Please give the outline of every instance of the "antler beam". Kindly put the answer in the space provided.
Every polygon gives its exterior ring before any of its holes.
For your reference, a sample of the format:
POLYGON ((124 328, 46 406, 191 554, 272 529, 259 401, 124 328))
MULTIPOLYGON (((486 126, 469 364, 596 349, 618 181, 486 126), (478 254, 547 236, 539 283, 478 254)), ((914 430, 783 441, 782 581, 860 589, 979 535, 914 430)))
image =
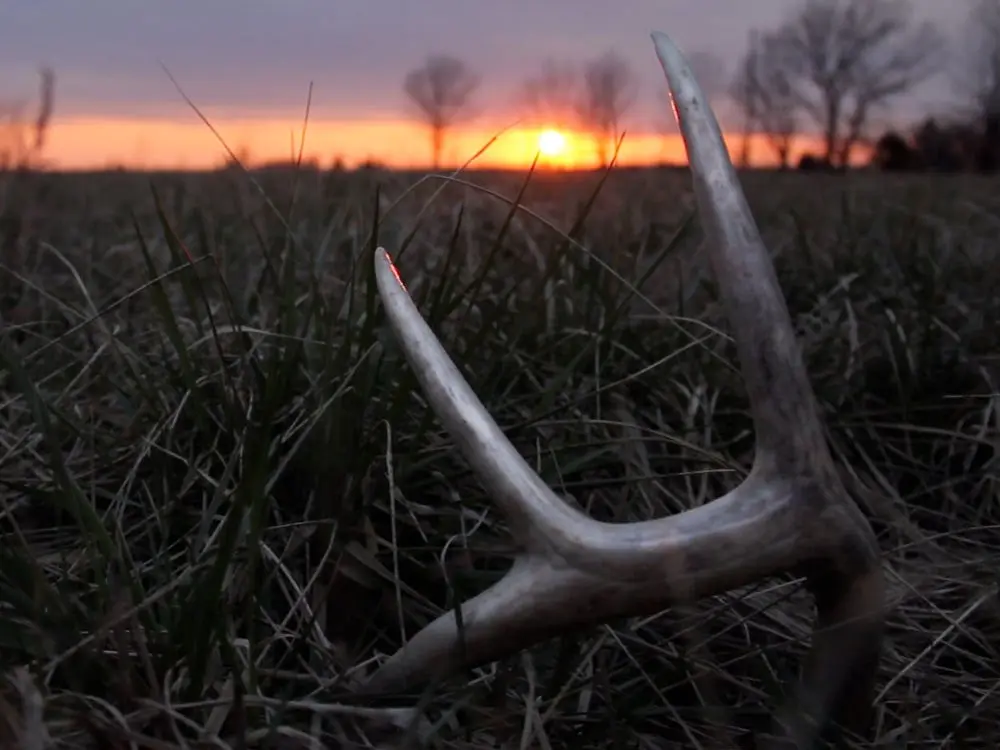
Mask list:
POLYGON ((742 484, 713 502, 670 517, 638 523, 612 524, 597 522, 566 504, 549 489, 505 437, 417 311, 387 253, 379 248, 375 258, 377 285, 392 328, 435 413, 510 522, 511 531, 522 550, 504 579, 462 605, 462 639, 454 613, 448 612, 419 632, 371 676, 365 690, 376 692, 396 690, 509 655, 555 635, 619 617, 645 615, 791 571, 804 574, 817 606, 817 621, 796 717, 786 717, 784 733, 797 744, 806 743, 816 727, 832 719, 859 730, 867 726, 883 625, 883 584, 878 548, 870 526, 842 487, 825 442, 821 420, 775 271, 746 202, 715 117, 683 57, 665 34, 651 35, 667 81, 690 160, 697 202, 706 228, 707 248, 736 343, 757 436, 753 469, 742 484))

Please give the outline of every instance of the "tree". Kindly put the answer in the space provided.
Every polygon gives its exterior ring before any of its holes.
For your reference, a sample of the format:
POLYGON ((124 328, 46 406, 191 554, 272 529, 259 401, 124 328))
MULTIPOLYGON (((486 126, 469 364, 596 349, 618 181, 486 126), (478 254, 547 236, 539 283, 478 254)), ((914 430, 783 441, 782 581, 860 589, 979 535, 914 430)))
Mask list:
POLYGON ((567 63, 546 60, 538 73, 528 78, 524 83, 520 97, 520 103, 527 111, 532 122, 539 127, 549 127, 559 129, 570 129, 582 125, 580 108, 582 87, 579 72, 575 67, 567 63))
POLYGON ((919 155, 925 169, 942 172, 954 172, 969 167, 974 159, 969 159, 969 141, 965 127, 953 123, 942 126, 932 116, 915 126, 913 133, 913 144, 919 155))
POLYGON ((579 109, 581 119, 594 137, 600 164, 606 167, 609 163, 609 156, 619 135, 622 118, 634 101, 637 91, 636 76, 626 61, 615 53, 609 52, 586 64, 583 69, 582 94, 579 109))
POLYGON ((836 166, 844 166, 848 163, 853 147, 867 136, 866 129, 874 112, 935 74, 941 66, 944 43, 940 34, 928 23, 914 24, 912 4, 907 0, 806 0, 770 39, 774 54, 788 77, 797 106, 822 129, 826 159, 836 166))
POLYGON ((440 166, 444 141, 447 131, 467 112, 472 96, 479 84, 479 77, 461 60, 445 55, 436 55, 428 58, 422 66, 408 73, 404 80, 404 91, 416 106, 430 131, 433 169, 437 170, 440 166))
POLYGON ((636 78, 628 63, 610 51, 579 68, 569 63, 546 60, 539 72, 526 80, 521 91, 520 102, 535 125, 560 129, 581 128, 593 136, 601 166, 607 166, 615 143, 619 134, 622 118, 634 101, 637 87, 636 78))
POLYGON ((977 0, 970 13, 968 20, 968 29, 962 46, 964 51, 958 58, 959 66, 957 81, 963 91, 971 100, 977 115, 1000 110, 1000 0, 977 0))
POLYGON ((772 34, 759 35, 752 31, 747 51, 740 63, 730 91, 732 98, 744 113, 745 119, 744 152, 743 161, 746 166, 749 162, 749 145, 751 134, 761 132, 774 151, 782 169, 788 167, 791 147, 799 126, 800 112, 798 100, 793 89, 790 71, 785 64, 780 47, 772 34))
POLYGON ((49 67, 43 67, 40 72, 39 99, 37 111, 32 121, 26 114, 27 105, 23 102, 14 102, 0 103, 0 170, 15 169, 29 169, 38 166, 41 154, 44 148, 54 107, 55 74, 49 67))
POLYGON ((885 133, 876 141, 872 157, 872 164, 882 171, 891 172, 909 171, 922 167, 920 155, 901 133, 891 129, 885 133))
POLYGON ((959 89, 971 104, 971 118, 979 127, 981 143, 974 160, 983 171, 995 171, 1000 165, 1000 0, 977 0, 970 13, 963 52, 960 56, 956 79, 959 89))

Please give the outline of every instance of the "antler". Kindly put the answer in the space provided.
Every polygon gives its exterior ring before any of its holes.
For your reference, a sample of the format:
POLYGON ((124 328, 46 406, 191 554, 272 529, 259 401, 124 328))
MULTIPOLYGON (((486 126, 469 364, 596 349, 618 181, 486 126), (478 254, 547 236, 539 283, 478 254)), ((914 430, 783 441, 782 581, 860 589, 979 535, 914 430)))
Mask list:
POLYGON ((508 655, 560 633, 619 617, 653 614, 675 604, 717 594, 784 572, 803 573, 817 605, 817 620, 797 717, 787 729, 796 743, 804 743, 812 731, 805 724, 822 724, 831 717, 859 729, 867 724, 882 632, 883 586, 878 548, 872 530, 842 486, 825 443, 822 424, 776 274, 739 185, 716 120, 682 55, 665 34, 651 35, 667 81, 689 155, 696 197, 705 225, 710 257, 733 332, 751 405, 757 444, 753 469, 741 485, 712 502, 668 518, 629 524, 599 523, 569 506, 549 489, 505 437, 416 310, 388 254, 380 248, 375 257, 377 284, 391 325, 434 411, 510 522, 511 531, 523 550, 502 580, 462 605, 461 636, 454 612, 446 613, 419 632, 372 675, 365 689, 382 693, 508 655))

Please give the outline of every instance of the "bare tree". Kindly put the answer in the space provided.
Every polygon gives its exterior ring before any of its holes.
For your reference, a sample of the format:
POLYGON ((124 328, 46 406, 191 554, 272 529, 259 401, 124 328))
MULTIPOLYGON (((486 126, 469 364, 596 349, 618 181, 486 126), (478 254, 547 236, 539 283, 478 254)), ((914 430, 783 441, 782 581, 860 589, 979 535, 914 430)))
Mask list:
POLYGON ((825 143, 825 158, 833 164, 843 166, 848 162, 853 147, 867 136, 866 129, 874 112, 926 80, 940 69, 944 44, 942 37, 930 23, 914 24, 912 3, 908 0, 806 0, 771 38, 774 52, 788 76, 795 97, 803 113, 811 117, 822 130, 825 143))
POLYGON ((542 127, 551 127, 559 129, 569 129, 582 125, 580 108, 582 87, 581 75, 577 69, 569 63, 546 60, 537 74, 530 77, 523 84, 519 104, 526 110, 533 124, 542 127))
POLYGON ((745 167, 750 161, 749 146, 752 135, 761 132, 773 150, 782 169, 788 167, 791 147, 799 128, 800 108, 793 88, 789 69, 784 63, 779 46, 771 34, 760 35, 752 31, 746 54, 741 61, 730 90, 731 97, 743 112, 745 119, 742 163, 745 167))
POLYGON ((958 69, 954 71, 958 89, 969 105, 971 119, 979 129, 981 142, 974 157, 979 167, 987 171, 992 171, 1000 167, 1000 0, 977 0, 970 13, 962 51, 958 58, 958 69))
POLYGON ((968 28, 963 41, 962 52, 958 57, 958 68, 955 77, 956 83, 962 88, 962 93, 971 99, 976 116, 991 112, 1000 112, 1000 0, 977 0, 972 7, 967 24, 968 28))
POLYGON ((36 113, 33 120, 27 114, 27 102, 14 102, 0 103, 0 170, 15 169, 30 169, 38 166, 45 145, 54 107, 55 85, 55 75, 51 68, 43 67, 40 72, 39 99, 36 113))
POLYGON ((471 98, 480 83, 479 78, 462 60, 446 55, 436 55, 428 58, 422 66, 408 73, 404 81, 404 91, 418 108, 430 130, 433 169, 439 169, 444 141, 448 129, 467 113, 471 98))
POLYGON ((599 160, 602 166, 607 166, 615 142, 619 135, 622 118, 634 101, 637 91, 636 75, 624 59, 612 52, 609 52, 586 64, 583 69, 582 94, 579 109, 581 120, 594 137, 599 160))

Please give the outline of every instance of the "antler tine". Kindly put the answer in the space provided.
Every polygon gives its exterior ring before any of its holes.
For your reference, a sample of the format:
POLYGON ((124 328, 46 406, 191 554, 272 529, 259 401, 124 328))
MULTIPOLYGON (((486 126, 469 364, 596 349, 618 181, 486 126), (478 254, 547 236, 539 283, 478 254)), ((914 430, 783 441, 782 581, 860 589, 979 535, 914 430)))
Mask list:
POLYGON ((675 114, 686 144, 699 213, 705 223, 707 251, 734 336, 756 430, 756 465, 767 471, 776 469, 784 473, 798 471, 802 462, 814 468, 818 460, 828 462, 823 433, 814 404, 814 399, 783 294, 727 152, 717 121, 680 51, 664 33, 654 32, 651 36, 669 87, 675 114))
MULTIPOLYGON (((821 537, 824 550, 802 567, 817 603, 817 622, 807 671, 811 677, 802 696, 802 711, 821 721, 833 713, 856 730, 869 723, 871 693, 882 638, 884 585, 877 542, 869 524, 851 500, 834 469, 826 443, 814 395, 776 273, 750 211, 716 119, 700 87, 675 43, 663 32, 652 32, 651 37, 667 82, 674 111, 686 145, 699 212, 706 224, 707 249, 735 340, 755 427, 754 474, 802 481, 799 502, 812 523, 822 523, 819 518, 836 519, 821 537), (844 694, 854 686, 854 696, 844 694)), ((807 741, 801 722, 796 729, 801 743, 807 741)), ((799 545, 808 545, 808 535, 799 533, 799 545)))
MULTIPOLYGON (((433 409, 509 519, 524 551, 501 581, 462 605, 462 630, 453 612, 440 616, 385 662, 365 686, 368 691, 392 690, 507 655, 557 634, 618 617, 651 614, 677 603, 733 589, 788 570, 804 573, 817 602, 818 617, 801 710, 818 723, 834 716, 856 726, 866 722, 881 635, 882 581, 877 546, 868 523, 847 496, 834 471, 783 297, 728 157, 717 124, 682 56, 664 34, 652 36, 669 84, 691 160, 697 199, 706 220, 714 266, 735 334, 757 430, 758 452, 753 471, 739 487, 710 503, 668 518, 629 524, 602 524, 565 505, 527 465, 483 407, 415 308, 388 254, 380 248, 375 257, 376 282, 390 323, 433 409)), ((801 720, 792 729, 797 745, 808 739, 801 720)))
POLYGON ((376 278, 379 291, 398 337, 404 344, 407 357, 433 409, 510 522, 512 535, 529 549, 535 548, 541 540, 563 539, 564 544, 585 533, 591 521, 557 497, 532 469, 505 437, 414 306, 404 285, 387 252, 380 247, 376 252, 376 278))

